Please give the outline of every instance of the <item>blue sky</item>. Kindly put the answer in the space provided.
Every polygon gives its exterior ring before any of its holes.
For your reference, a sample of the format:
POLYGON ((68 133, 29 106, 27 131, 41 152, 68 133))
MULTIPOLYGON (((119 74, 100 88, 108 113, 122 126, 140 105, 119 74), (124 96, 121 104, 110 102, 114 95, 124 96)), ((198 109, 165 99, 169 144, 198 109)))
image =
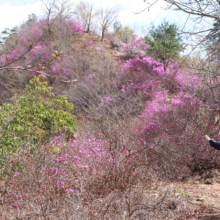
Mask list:
MULTIPOLYGON (((159 1, 149 12, 147 11, 137 15, 132 12, 137 12, 143 10, 144 7, 146 7, 146 3, 143 2, 143 0, 112 0, 108 1, 98 0, 88 0, 94 3, 96 7, 108 7, 117 6, 120 8, 119 19, 123 25, 128 25, 139 33, 141 33, 143 28, 146 29, 152 21, 156 24, 156 25, 160 23, 165 19, 171 22, 177 22, 181 27, 181 23, 184 23, 184 17, 182 13, 178 13, 170 10, 168 11, 161 9, 167 6, 163 0, 159 0, 159 1)), ((0 22, 0 32, 4 30, 5 27, 11 28, 24 22, 29 14, 34 13, 38 15, 39 18, 42 14, 42 0, 0 0, 0 20, 5 22, 0 22)), ((73 4, 77 2, 77 0, 70 0, 73 4)))

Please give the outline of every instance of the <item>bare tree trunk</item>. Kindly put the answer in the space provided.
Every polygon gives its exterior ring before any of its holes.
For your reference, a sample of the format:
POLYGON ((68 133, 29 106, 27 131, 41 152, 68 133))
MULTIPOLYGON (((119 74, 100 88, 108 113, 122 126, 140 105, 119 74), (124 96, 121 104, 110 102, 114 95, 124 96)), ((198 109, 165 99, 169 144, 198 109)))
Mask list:
POLYGON ((88 24, 86 33, 89 33, 90 31, 90 24, 88 24))
POLYGON ((102 30, 101 41, 103 41, 105 33, 105 31, 109 29, 115 20, 116 20, 118 12, 117 8, 108 8, 104 9, 101 9, 100 8, 98 17, 100 25, 100 26, 102 30))
POLYGON ((103 27, 102 32, 101 39, 102 37, 101 41, 103 42, 105 33, 105 29, 103 27))

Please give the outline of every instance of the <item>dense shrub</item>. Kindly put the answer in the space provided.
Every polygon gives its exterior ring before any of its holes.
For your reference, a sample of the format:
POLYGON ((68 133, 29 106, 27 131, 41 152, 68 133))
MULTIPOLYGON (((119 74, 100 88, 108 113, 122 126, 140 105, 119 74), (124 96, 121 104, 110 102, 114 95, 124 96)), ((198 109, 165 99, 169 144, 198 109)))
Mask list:
MULTIPOLYGON (((71 218, 82 219, 121 218, 125 216, 133 217, 151 215, 151 211, 155 209, 159 210, 162 209, 166 213, 157 212, 160 217, 170 212, 165 208, 168 200, 164 200, 164 190, 159 190, 156 196, 154 190, 148 190, 148 193, 143 193, 141 188, 144 184, 138 184, 134 186, 131 181, 126 178, 128 165, 131 159, 126 152, 124 157, 120 157, 121 162, 114 160, 110 152, 106 151, 104 143, 100 140, 88 139, 71 142, 65 146, 62 145, 62 138, 55 140, 62 148, 62 152, 54 155, 49 146, 47 149, 38 148, 32 155, 28 152, 23 152, 8 162, 5 169, 10 173, 1 183, 2 206, 0 208, 0 216, 3 218, 14 217, 23 218, 30 217, 33 219, 49 218, 58 219, 71 218), (23 169, 13 169, 19 165, 23 169)), ((145 187, 152 188, 155 186, 149 181, 145 187)), ((129 177, 135 181, 138 174, 134 174, 129 177)), ((152 174, 148 174, 150 180, 152 174)))
POLYGON ((1 107, 0 116, 1 140, 0 139, 1 156, 1 160, 7 159, 7 155, 11 153, 15 153, 22 147, 26 146, 31 149, 35 148, 49 141, 50 137, 59 135, 61 132, 66 134, 68 138, 72 138, 77 129, 76 122, 76 117, 67 111, 73 109, 73 104, 68 103, 66 96, 55 96, 52 92, 52 87, 48 87, 46 82, 41 82, 43 77, 34 77, 24 91, 24 95, 18 99, 16 105, 6 103, 1 107))
POLYGON ((72 75, 72 71, 70 69, 69 60, 71 53, 67 52, 71 47, 72 41, 74 41, 75 35, 79 34, 78 38, 82 35, 83 29, 81 23, 66 19, 60 21, 58 25, 56 20, 52 21, 51 31, 52 38, 49 36, 47 22, 46 20, 42 20, 24 28, 17 32, 18 36, 17 44, 15 48, 6 47, 7 45, 2 49, 0 59, 0 68, 1 74, 0 79, 1 83, 0 88, 1 93, 0 96, 2 102, 9 101, 15 93, 20 94, 27 83, 28 83, 32 76, 38 74, 38 71, 46 71, 47 79, 51 85, 56 79, 59 81, 63 81, 71 79, 72 75), (66 51, 65 55, 61 56, 62 50, 66 51), (56 43, 52 41, 53 36, 56 43), (58 27, 62 28, 61 32, 58 27))
POLYGON ((213 136, 217 136, 218 129, 213 125, 206 107, 201 107, 201 101, 197 98, 186 93, 181 93, 174 98, 171 102, 167 102, 166 94, 160 94, 162 93, 156 95, 156 100, 147 103, 146 109, 142 114, 138 123, 138 132, 140 135, 140 140, 147 149, 146 159, 152 167, 161 177, 165 177, 171 179, 181 179, 185 176, 203 172, 208 169, 217 168, 219 161, 219 153, 210 147, 204 139, 204 134, 209 133, 213 136))
POLYGON ((130 41, 131 42, 125 43, 121 42, 119 49, 120 52, 124 53, 127 58, 144 57, 146 54, 146 50, 152 48, 149 45, 144 42, 143 38, 135 38, 130 41))

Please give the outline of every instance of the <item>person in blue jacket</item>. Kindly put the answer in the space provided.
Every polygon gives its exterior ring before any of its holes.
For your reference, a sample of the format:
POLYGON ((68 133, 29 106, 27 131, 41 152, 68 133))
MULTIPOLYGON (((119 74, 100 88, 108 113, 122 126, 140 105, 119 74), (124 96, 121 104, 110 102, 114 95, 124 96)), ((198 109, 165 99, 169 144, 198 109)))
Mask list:
POLYGON ((210 146, 216 149, 216 150, 220 150, 220 142, 217 142, 209 137, 210 136, 205 135, 205 139, 209 142, 210 146))

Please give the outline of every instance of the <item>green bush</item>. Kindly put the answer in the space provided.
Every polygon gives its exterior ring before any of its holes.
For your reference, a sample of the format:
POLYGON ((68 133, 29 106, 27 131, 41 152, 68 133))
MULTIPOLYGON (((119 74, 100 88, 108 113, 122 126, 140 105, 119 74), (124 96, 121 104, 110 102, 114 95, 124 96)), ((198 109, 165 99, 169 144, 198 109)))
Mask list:
POLYGON ((55 96, 52 92, 52 87, 48 87, 46 82, 43 76, 39 77, 34 77, 30 82, 30 84, 24 90, 24 95, 20 97, 15 105, 7 103, 4 103, 0 110, 0 150, 1 158, 3 161, 8 158, 8 154, 15 153, 22 147, 27 147, 27 149, 33 149, 48 142, 51 137, 57 136, 64 132, 68 139, 72 137, 77 130, 76 117, 67 111, 73 110, 73 104, 68 103, 66 96, 55 96))

